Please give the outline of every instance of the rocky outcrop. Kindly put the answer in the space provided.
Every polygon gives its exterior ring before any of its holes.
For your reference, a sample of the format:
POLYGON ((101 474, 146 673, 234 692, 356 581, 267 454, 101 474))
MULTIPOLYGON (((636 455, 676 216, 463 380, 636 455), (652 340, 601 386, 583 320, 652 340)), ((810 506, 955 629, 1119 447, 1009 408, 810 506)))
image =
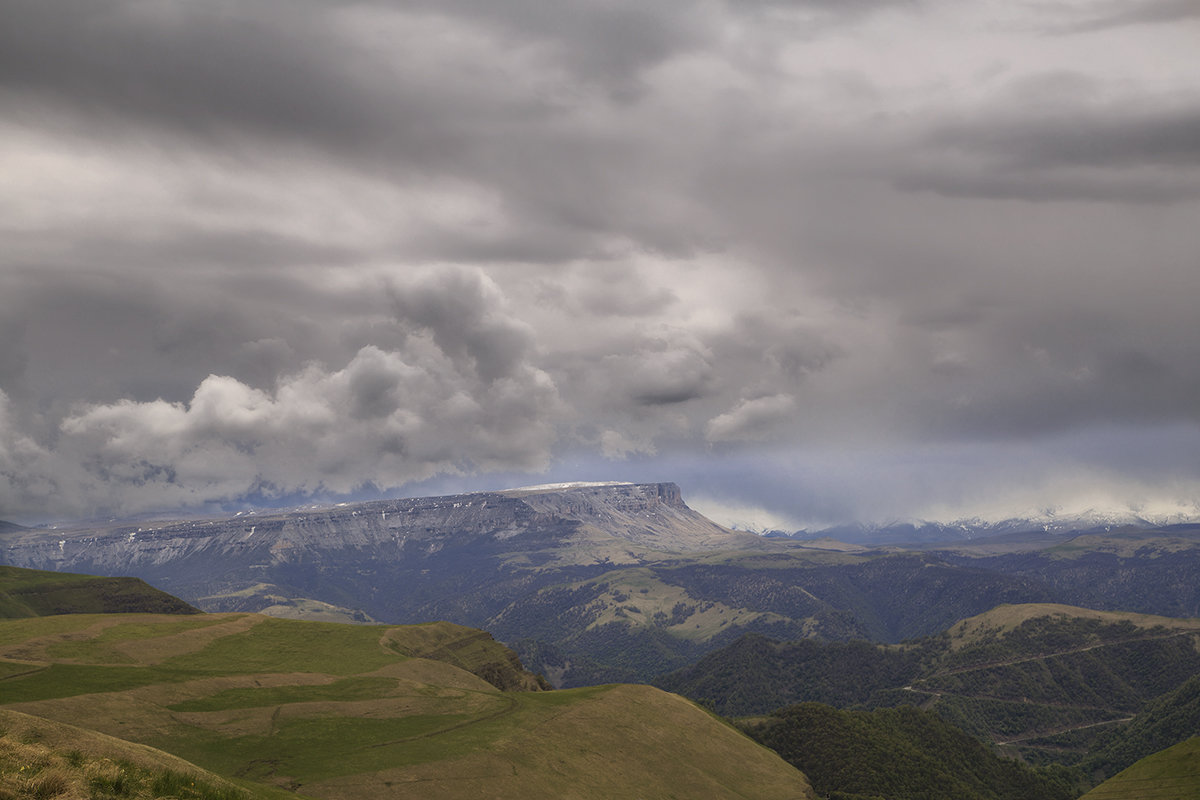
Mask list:
POLYGON ((762 543, 759 536, 731 531, 716 524, 689 508, 683 501, 679 487, 673 483, 584 486, 568 490, 504 493, 520 496, 526 504, 540 513, 578 521, 608 535, 658 551, 692 552, 710 550, 753 548, 762 543))

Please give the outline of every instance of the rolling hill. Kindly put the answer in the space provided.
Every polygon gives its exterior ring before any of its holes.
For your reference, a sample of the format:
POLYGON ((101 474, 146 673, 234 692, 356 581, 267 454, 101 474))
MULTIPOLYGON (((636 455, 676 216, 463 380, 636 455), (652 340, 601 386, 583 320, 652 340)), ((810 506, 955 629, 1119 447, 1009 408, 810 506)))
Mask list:
POLYGON ((0 620, 0 676, 3 708, 55 723, 85 724, 93 732, 165 751, 217 776, 255 790, 274 787, 314 797, 511 798, 710 797, 813 798, 805 777, 774 754, 685 700, 647 686, 612 685, 561 691, 512 691, 540 688, 536 678, 520 669, 509 651, 477 631, 446 623, 401 627, 307 622, 244 614, 188 615, 79 615, 0 620))
POLYGON ((174 797, 183 800, 280 800, 299 797, 281 790, 232 782, 165 752, 61 722, 54 722, 0 707, 0 798, 84 798, 122 797, 131 798, 174 797))

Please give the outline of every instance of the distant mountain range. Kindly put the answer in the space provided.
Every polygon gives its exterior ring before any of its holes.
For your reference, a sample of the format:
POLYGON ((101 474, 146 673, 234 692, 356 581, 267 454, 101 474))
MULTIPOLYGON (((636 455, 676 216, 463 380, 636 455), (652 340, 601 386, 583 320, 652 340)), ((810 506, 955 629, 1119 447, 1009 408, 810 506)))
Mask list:
MULTIPOLYGON (((1070 797, 1135 760, 1200 731, 1200 525, 1124 525, 1068 531, 1017 524, 985 535, 881 546, 727 530, 689 509, 675 484, 555 484, 456 496, 382 501, 179 521, 112 521, 63 529, 0 530, 0 561, 49 571, 35 574, 1 568, 0 617, 145 608, 162 600, 140 582, 66 574, 134 575, 207 611, 394 624, 443 620, 489 631, 539 677, 528 676, 508 655, 476 670, 477 646, 494 653, 490 637, 474 631, 442 642, 436 628, 409 631, 398 655, 461 665, 499 690, 509 688, 496 676, 517 675, 540 686, 578 687, 582 699, 598 684, 654 681, 726 714, 770 713, 771 719, 738 723, 816 778, 820 794, 845 800, 871 797, 926 798, 942 767, 978 777, 953 797, 1070 797), (1012 772, 964 738, 964 733, 1045 769, 1012 772), (903 753, 903 768, 864 762, 875 752, 903 753), (835 744, 827 757, 805 742, 814 737, 835 744)), ((68 661, 19 679, 33 704, 53 697, 85 649, 103 669, 78 671, 80 680, 140 683, 146 673, 122 660, 154 655, 81 620, 95 645, 50 633, 76 624, 49 622, 37 646, 68 661)), ((325 636, 356 638, 353 626, 302 628, 258 621, 248 642, 271 651, 284 644, 290 659, 320 658, 340 669, 325 636)), ((178 718, 211 713, 214 725, 241 725, 243 703, 260 704, 260 693, 239 685, 178 718)), ((623 690, 603 696, 617 703, 607 725, 635 706, 674 715, 660 695, 623 690)), ((162 624, 164 654, 195 635, 198 648, 208 626, 193 616, 162 624)), ((335 682, 337 702, 358 703, 382 677, 367 673, 335 682)), ((240 634, 222 645, 219 668, 243 658, 240 634)), ((212 670, 218 661, 186 658, 170 667, 191 670, 212 670)), ((298 704, 325 698, 325 689, 296 690, 298 704)), ((555 700, 520 700, 517 705, 549 710, 555 700)), ((156 639, 150 627, 137 622, 127 633, 156 639)), ((282 729, 299 736, 305 723, 297 717, 282 729)), ((15 662, 3 669, 24 675, 30 667, 15 662)), ((919 529, 895 527, 897 541, 919 529)), ((288 671, 291 661, 278 661, 269 671, 288 671)))
POLYGON ((935 634, 961 619, 1006 603, 1065 603, 1089 608, 1200 617, 1200 528, 1123 528, 1093 533, 1001 532, 993 526, 989 537, 878 547, 824 540, 769 537, 723 528, 687 507, 675 484, 572 483, 441 497, 390 500, 177 521, 116 521, 59 529, 15 529, 0 534, 0 562, 37 569, 139 577, 207 611, 248 611, 297 618, 402 624, 441 619, 490 631, 557 686, 650 680, 752 632, 786 641, 809 638, 890 642, 935 634))
POLYGON ((11 533, 26 530, 28 529, 20 525, 2 520, 0 520, 0 534, 11 533))
POLYGON ((1063 514, 1048 511, 1032 515, 995 520, 971 518, 948 522, 905 520, 879 524, 854 523, 820 529, 789 532, 775 530, 763 532, 765 537, 804 540, 825 539, 872 546, 937 544, 1032 534, 1062 535, 1130 530, 1144 530, 1177 527, 1200 527, 1200 518, 1180 514, 1143 516, 1127 511, 1093 511, 1063 514))

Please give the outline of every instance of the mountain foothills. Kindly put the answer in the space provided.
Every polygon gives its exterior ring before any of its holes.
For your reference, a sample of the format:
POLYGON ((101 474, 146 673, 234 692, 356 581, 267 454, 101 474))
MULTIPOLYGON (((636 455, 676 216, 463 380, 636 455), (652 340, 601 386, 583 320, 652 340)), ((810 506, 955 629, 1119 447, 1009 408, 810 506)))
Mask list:
POLYGON ((182 521, 111 522, 60 529, 15 529, 0 534, 0 562, 24 567, 105 575, 134 575, 207 611, 245 611, 312 619, 406 623, 443 619, 487 630, 518 651, 524 663, 562 687, 650 680, 753 632, 777 639, 869 640, 890 643, 939 633, 958 621, 1004 604, 1055 602, 1100 609, 1187 617, 1200 615, 1200 530, 1186 527, 1053 536, 1040 529, 926 549, 869 548, 828 541, 765 537, 722 528, 688 508, 675 484, 573 484, 432 498, 406 499, 182 521))
POLYGON ((892 646, 868 643, 778 642, 752 635, 707 656, 694 665, 656 680, 658 686, 688 696, 729 716, 760 714, 797 703, 818 702, 841 708, 872 709, 915 706, 994 746, 998 752, 1036 764, 1078 765, 1085 780, 1099 781, 1145 756, 1194 735, 1200 728, 1200 706, 1197 696, 1200 667, 1200 619, 1185 620, 1047 605, 1003 606, 957 624, 945 633, 892 646))
MULTIPOLYGON (((565 686, 648 676, 688 662, 723 632, 727 641, 748 630, 803 636, 822 627, 820 620, 793 621, 783 615, 707 602, 676 582, 666 583, 648 567, 691 563, 700 555, 776 553, 781 547, 752 534, 724 529, 686 507, 674 484, 572 486, 369 503, 277 513, 166 523, 115 523, 64 530, 17 531, 2 535, 2 561, 24 567, 140 577, 209 611, 263 611, 274 614, 399 623, 446 619, 492 631, 565 686), (629 602, 632 591, 643 604, 629 602)), ((846 636, 841 619, 834 619, 830 636, 846 636)))
MULTIPOLYGON (((25 686, 16 709, 62 723, 71 720, 73 697, 101 694, 119 710, 162 707, 148 719, 100 731, 168 750, 220 775, 330 796, 352 795, 351 785, 402 793, 405 780, 453 764, 490 785, 514 769, 523 776, 585 771, 587 758, 520 760, 499 719, 538 729, 522 746, 549 750, 578 734, 568 721, 590 719, 604 749, 692 735, 644 725, 700 726, 732 753, 749 740, 689 705, 648 687, 597 686, 614 682, 651 682, 735 719, 737 727, 790 761, 782 793, 751 796, 807 796, 788 781, 805 772, 822 798, 962 798, 1069 798, 1118 778, 1200 732, 1200 527, 1184 525, 1066 532, 1012 522, 1003 534, 956 541, 870 547, 831 540, 758 535, 722 528, 688 508, 674 484, 570 484, 192 520, 112 522, 55 529, 7 528, 0 533, 0 561, 43 570, 44 595, 53 583, 85 580, 60 571, 136 576, 212 613, 163 627, 95 622, 83 629, 45 621, 9 622, 17 667, 4 689, 25 686), (373 646, 397 658, 464 671, 489 687, 465 706, 447 705, 452 725, 413 698, 425 689, 379 682, 373 646), (306 749, 316 717, 351 718, 360 712, 373 721, 345 723, 346 746, 413 761, 394 774, 364 754, 326 759, 306 749), (306 651, 328 635, 366 660, 347 673, 306 651), (409 751, 423 751, 428 726, 457 755, 432 767, 409 751), (234 670, 202 688, 197 673, 228 657, 234 670), (61 695, 39 686, 52 675, 83 687, 61 695), (270 652, 251 666, 235 666, 256 647, 270 652), (233 646, 221 631, 263 641, 233 646), (168 688, 180 683, 196 690, 180 701, 168 688), (555 702, 592 710, 559 714, 555 702)), ((0 613, 23 617, 58 608, 11 589, 0 596, 0 613)), ((718 758, 695 795, 717 797, 732 786, 718 758)), ((647 797, 669 784, 633 765, 604 780, 645 782, 647 797)), ((441 676, 427 684, 462 699, 467 689, 441 676)), ((717 757, 687 740, 670 745, 703 760, 717 757)))

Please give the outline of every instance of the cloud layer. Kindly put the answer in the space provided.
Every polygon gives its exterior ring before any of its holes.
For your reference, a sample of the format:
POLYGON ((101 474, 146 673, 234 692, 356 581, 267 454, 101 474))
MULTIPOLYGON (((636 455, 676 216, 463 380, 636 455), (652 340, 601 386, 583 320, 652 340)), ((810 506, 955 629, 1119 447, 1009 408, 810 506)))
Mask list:
POLYGON ((1200 77, 1192 54, 1200 21, 1189 3, 1096 1, 1048 4, 678 0, 663 3, 385 2, 94 0, 55 4, 17 0, 0 9, 0 424, 0 517, 21 519, 486 486, 531 472, 563 479, 606 477, 677 480, 714 504, 802 522, 984 513, 1086 497, 1109 505, 1186 504, 1199 497, 1200 355, 1193 303, 1200 294, 1200 77))

